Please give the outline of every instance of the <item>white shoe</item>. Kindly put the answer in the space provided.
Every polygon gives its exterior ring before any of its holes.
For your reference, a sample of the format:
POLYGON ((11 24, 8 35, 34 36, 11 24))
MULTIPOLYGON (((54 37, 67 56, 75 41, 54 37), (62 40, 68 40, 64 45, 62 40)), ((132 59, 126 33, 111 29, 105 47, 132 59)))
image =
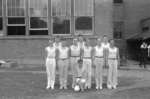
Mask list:
POLYGON ((117 89, 117 87, 115 86, 113 86, 113 89, 117 89))
POLYGON ((96 90, 100 89, 98 88, 100 87, 96 86, 96 90))
POLYGON ((99 87, 101 91, 103 88, 102 86, 99 87))
POLYGON ((50 89, 50 86, 47 86, 46 88, 47 90, 50 89))
POLYGON ((54 90, 54 86, 51 86, 51 89, 54 90))
POLYGON ((107 85, 108 90, 109 89, 112 89, 112 86, 111 85, 107 85))

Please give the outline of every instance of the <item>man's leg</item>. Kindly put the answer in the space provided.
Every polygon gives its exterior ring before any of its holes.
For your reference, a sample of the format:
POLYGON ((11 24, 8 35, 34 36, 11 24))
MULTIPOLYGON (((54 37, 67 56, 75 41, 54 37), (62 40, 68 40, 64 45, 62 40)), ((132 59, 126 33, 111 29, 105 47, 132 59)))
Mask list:
POLYGON ((87 62, 88 75, 88 86, 89 90, 91 87, 91 83, 92 71, 92 63, 91 59, 88 59, 87 62))
POLYGON ((110 89, 112 88, 112 68, 113 70, 112 65, 112 60, 108 60, 108 64, 109 66, 108 71, 107 84, 107 88, 110 89))
POLYGON ((64 73, 63 86, 66 90, 67 88, 67 84, 68 76, 68 72, 69 60, 67 58, 64 62, 64 68, 63 75, 64 73))
POLYGON ((117 69, 118 65, 118 61, 116 60, 114 60, 113 64, 112 68, 113 66, 113 78, 112 79, 113 87, 115 90, 118 83, 118 78, 117 80, 118 75, 118 71, 117 73, 118 69, 117 71, 118 67, 117 69))
POLYGON ((63 87, 63 78, 64 80, 63 75, 63 69, 64 67, 63 60, 59 60, 58 62, 59 70, 59 76, 60 88, 61 90, 63 87))
POLYGON ((46 61, 46 67, 47 79, 47 85, 46 89, 48 89, 52 86, 51 85, 50 72, 50 63, 48 59, 46 61))
POLYGON ((100 86, 99 85, 100 81, 99 83, 99 62, 98 58, 96 58, 94 64, 95 62, 96 70, 95 80, 96 82, 96 89, 99 89, 100 86))
POLYGON ((102 84, 103 86, 103 67, 104 61, 102 57, 99 61, 100 62, 99 67, 100 68, 99 71, 99 81, 100 79, 99 84, 99 88, 102 89, 103 88, 102 84))
POLYGON ((54 89, 55 81, 55 75, 56 67, 56 63, 55 58, 52 63, 52 70, 51 68, 52 72, 52 74, 51 81, 52 79, 51 84, 51 88, 54 89))
POLYGON ((78 65, 77 58, 72 58, 71 64, 72 66, 72 88, 74 88, 75 84, 75 77, 77 77, 77 69, 78 65))

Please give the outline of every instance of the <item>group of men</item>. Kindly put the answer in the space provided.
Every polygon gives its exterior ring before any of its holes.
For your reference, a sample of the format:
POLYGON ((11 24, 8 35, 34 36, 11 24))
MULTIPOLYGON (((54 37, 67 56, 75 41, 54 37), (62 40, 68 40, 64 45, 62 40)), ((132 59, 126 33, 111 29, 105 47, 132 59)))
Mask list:
POLYGON ((77 84, 80 85, 79 83, 84 83, 82 87, 84 87, 84 89, 90 89, 92 85, 92 76, 93 72, 92 70, 92 66, 95 66, 95 77, 96 89, 99 90, 103 89, 103 68, 104 66, 108 66, 107 85, 108 90, 113 88, 116 89, 118 83, 117 82, 117 68, 120 62, 119 53, 119 51, 117 47, 115 47, 113 38, 109 43, 107 35, 102 38, 103 39, 99 38, 97 39, 97 43, 93 48, 90 44, 89 38, 83 39, 83 37, 79 36, 80 37, 76 37, 73 39, 73 43, 71 46, 67 46, 65 41, 57 38, 55 40, 51 39, 49 41, 49 46, 45 48, 47 53, 46 60, 47 82, 47 86, 46 89, 54 89, 55 82, 55 78, 56 64, 58 65, 59 79, 60 89, 67 89, 68 79, 68 70, 69 66, 71 67, 72 75, 72 89, 76 88, 77 84))

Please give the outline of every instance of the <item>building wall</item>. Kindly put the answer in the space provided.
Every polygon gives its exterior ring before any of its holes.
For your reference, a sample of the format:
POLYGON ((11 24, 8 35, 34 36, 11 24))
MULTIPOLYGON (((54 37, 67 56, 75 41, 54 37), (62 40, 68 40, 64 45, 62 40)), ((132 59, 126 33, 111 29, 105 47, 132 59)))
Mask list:
POLYGON ((124 18, 125 22, 124 20, 125 24, 124 37, 124 38, 128 38, 137 34, 137 33, 141 33, 140 25, 140 21, 143 19, 150 17, 149 8, 150 10, 150 0, 124 0, 124 7, 125 11, 124 14, 125 12, 124 16, 125 20, 124 18))
POLYGON ((98 36, 108 35, 110 39, 111 38, 113 37, 113 22, 112 24, 113 20, 113 7, 112 0, 95 0, 95 31, 98 36))
MULTIPOLYGON (((38 36, 34 37, 27 36, 23 37, 10 37, 4 36, 6 37, 0 37, 0 59, 13 59, 18 61, 22 63, 27 63, 32 60, 42 60, 42 63, 44 63, 45 51, 46 50, 44 50, 48 43, 48 38, 50 38, 45 36, 43 37, 38 36), (28 61, 24 61, 24 60, 28 60, 28 61)), ((112 22, 113 20, 112 15, 113 11, 112 7, 113 9, 112 1, 110 0, 95 0, 95 7, 94 11, 95 15, 95 23, 94 21, 95 32, 93 36, 98 36, 103 37, 104 35, 108 35, 111 39, 113 36, 113 26, 112 22)), ((68 46, 69 45, 71 44, 70 39, 67 39, 68 46)), ((94 42, 94 40, 91 40, 91 45, 93 45, 97 42, 94 42)))

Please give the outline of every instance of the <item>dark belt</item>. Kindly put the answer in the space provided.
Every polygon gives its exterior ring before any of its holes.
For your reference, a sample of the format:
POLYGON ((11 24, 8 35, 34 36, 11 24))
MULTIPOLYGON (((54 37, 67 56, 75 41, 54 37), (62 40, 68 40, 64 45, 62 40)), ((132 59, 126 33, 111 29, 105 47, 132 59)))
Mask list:
POLYGON ((97 58, 103 58, 105 57, 95 56, 97 58))
POLYGON ((70 56, 73 57, 81 57, 79 56, 70 56))
POLYGON ((85 59, 91 59, 91 57, 82 57, 85 59))
POLYGON ((59 58, 59 60, 67 60, 69 58, 59 58))
POLYGON ((107 58, 110 60, 117 60, 117 58, 107 58))
POLYGON ((49 59, 55 59, 55 57, 46 57, 49 59))

